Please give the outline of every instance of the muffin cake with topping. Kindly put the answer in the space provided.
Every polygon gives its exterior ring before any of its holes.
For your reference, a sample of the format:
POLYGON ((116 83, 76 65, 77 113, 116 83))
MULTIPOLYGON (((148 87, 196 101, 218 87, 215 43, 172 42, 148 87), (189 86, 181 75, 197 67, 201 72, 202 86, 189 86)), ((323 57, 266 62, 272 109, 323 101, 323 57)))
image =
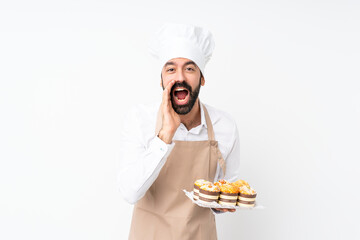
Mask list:
POLYGON ((232 206, 251 207, 255 207, 255 200, 258 193, 251 187, 250 187, 249 183, 244 180, 238 180, 234 182, 230 182, 226 180, 222 179, 214 183, 203 179, 199 179, 194 182, 193 199, 202 203, 207 204, 211 202, 215 202, 220 204, 224 206, 232 206))
POLYGON ((202 185, 212 183, 203 179, 199 179, 195 181, 194 186, 193 193, 194 191, 193 198, 194 200, 198 200, 199 198, 199 192, 200 188, 202 185))
POLYGON ((219 204, 223 205, 232 206, 236 206, 238 198, 239 192, 239 188, 227 183, 220 185, 220 193, 219 200, 219 204))
POLYGON ((246 207, 254 207, 257 194, 255 190, 254 189, 250 187, 248 189, 248 187, 244 185, 239 188, 239 192, 240 191, 237 205, 239 206, 246 207))
POLYGON ((199 199, 198 201, 202 203, 207 204, 211 202, 218 202, 218 200, 220 193, 220 189, 212 183, 210 181, 210 183, 202 185, 199 190, 199 199))

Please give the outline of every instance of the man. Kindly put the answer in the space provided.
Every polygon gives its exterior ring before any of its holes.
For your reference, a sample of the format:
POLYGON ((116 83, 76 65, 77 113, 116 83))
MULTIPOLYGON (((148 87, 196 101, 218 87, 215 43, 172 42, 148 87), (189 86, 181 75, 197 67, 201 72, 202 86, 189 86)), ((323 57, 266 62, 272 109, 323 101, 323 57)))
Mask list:
POLYGON ((194 181, 200 178, 214 182, 221 178, 231 181, 238 180, 239 158, 239 138, 235 121, 227 114, 207 105, 200 103, 198 96, 201 86, 205 86, 204 67, 211 56, 214 48, 214 43, 211 33, 205 29, 193 26, 178 24, 167 24, 161 28, 150 45, 151 52, 160 60, 161 79, 160 83, 163 90, 161 105, 136 107, 125 117, 121 139, 121 168, 119 174, 119 189, 125 199, 131 204, 135 204, 129 239, 204 239, 209 240, 217 238, 214 213, 224 212, 230 210, 202 208, 191 202, 185 195, 182 190, 192 190, 194 181))

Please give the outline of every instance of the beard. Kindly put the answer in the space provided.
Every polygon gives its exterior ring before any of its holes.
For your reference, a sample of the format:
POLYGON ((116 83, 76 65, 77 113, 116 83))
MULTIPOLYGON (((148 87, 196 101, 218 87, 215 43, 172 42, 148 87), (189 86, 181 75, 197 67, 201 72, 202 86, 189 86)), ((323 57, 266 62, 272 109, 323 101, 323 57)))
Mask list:
MULTIPOLYGON (((177 114, 182 115, 188 114, 192 109, 198 97, 200 91, 201 83, 201 77, 198 85, 193 91, 191 86, 185 82, 176 82, 173 86, 170 92, 170 97, 173 109, 177 114), (178 88, 176 87, 181 87, 186 89, 187 91, 188 89, 189 99, 188 103, 183 105, 179 105, 175 102, 173 94, 175 88, 178 88)), ((164 85, 163 88, 164 90, 164 85)))

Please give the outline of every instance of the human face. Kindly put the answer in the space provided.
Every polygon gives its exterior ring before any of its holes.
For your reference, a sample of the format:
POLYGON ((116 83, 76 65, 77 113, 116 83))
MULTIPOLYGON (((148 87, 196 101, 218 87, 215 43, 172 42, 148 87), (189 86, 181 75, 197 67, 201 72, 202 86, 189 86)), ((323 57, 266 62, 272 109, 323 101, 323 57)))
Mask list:
POLYGON ((175 58, 168 61, 164 66, 162 70, 162 79, 161 86, 164 88, 170 81, 174 80, 176 81, 172 88, 170 93, 170 97, 174 111, 179 114, 182 115, 189 113, 193 107, 198 97, 200 89, 200 85, 204 86, 204 79, 202 75, 200 70, 194 62, 188 59, 184 58, 175 58))

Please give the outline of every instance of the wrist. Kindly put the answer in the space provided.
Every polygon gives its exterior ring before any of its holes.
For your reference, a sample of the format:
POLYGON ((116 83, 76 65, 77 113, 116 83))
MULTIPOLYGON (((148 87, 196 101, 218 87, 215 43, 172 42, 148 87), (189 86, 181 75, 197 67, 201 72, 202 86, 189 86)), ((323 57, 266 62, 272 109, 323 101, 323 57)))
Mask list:
POLYGON ((175 135, 170 132, 166 131, 165 130, 161 129, 158 135, 159 138, 167 144, 170 144, 172 141, 173 135, 175 135))

